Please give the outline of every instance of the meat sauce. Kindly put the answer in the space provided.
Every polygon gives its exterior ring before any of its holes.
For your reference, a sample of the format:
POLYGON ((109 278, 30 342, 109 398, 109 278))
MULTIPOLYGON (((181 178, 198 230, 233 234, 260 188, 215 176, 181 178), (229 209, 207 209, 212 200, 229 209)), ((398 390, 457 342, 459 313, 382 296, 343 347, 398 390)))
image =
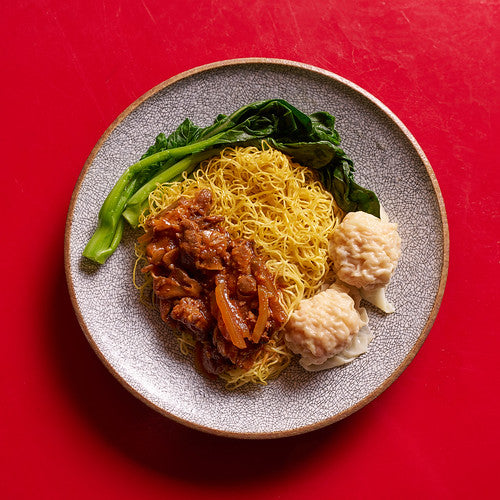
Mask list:
POLYGON ((224 220, 223 216, 210 215, 213 195, 209 189, 198 190, 193 198, 182 197, 175 203, 147 222, 147 233, 140 238, 140 242, 146 245, 146 256, 149 263, 141 270, 152 275, 154 292, 158 300, 162 320, 174 328, 190 333, 196 341, 197 363, 206 374, 218 374, 235 367, 247 369, 251 366, 259 350, 286 321, 286 313, 279 301, 280 292, 262 258, 256 255, 252 242, 244 239, 233 239, 221 224, 224 220))

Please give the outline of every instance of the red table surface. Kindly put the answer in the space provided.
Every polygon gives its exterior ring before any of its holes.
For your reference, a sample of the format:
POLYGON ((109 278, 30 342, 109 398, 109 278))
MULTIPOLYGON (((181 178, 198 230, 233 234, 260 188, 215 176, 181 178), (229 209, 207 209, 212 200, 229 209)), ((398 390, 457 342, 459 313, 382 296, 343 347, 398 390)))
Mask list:
POLYGON ((298 499, 303 498, 489 498, 497 491, 499 458, 499 378, 500 340, 498 323, 499 235, 498 124, 499 120, 498 77, 499 2, 475 0, 313 1, 208 1, 76 2, 43 0, 3 2, 0 8, 1 114, 1 195, 3 216, 1 317, 2 321, 0 484, 1 498, 73 499, 108 498, 298 499), (180 72, 212 61, 253 56, 290 59, 322 67, 353 81, 380 99, 405 123, 425 151, 440 183, 447 209, 451 239, 450 267, 446 291, 438 317, 420 352, 396 382, 377 399, 345 420, 306 435, 266 441, 244 441, 204 434, 165 419, 129 394, 106 370, 88 344, 78 324, 67 291, 63 265, 64 227, 70 196, 84 162, 102 133, 124 108, 156 84, 180 72))

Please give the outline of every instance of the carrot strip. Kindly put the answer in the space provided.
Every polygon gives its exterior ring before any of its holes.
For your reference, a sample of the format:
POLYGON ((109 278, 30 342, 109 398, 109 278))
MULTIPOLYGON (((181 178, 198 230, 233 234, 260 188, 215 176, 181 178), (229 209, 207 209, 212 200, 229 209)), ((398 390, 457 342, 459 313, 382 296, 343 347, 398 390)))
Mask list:
POLYGON ((244 349, 247 347, 244 338, 249 336, 248 328, 244 321, 239 317, 239 313, 236 308, 231 302, 227 294, 225 286, 223 282, 218 280, 215 290, 215 296, 217 305, 220 311, 222 320, 231 339, 231 341, 238 349, 244 349))
POLYGON ((270 312, 269 307, 268 293, 264 287, 259 285, 258 287, 259 313, 258 318, 253 331, 251 340, 256 343, 259 341, 261 337, 264 332, 269 315, 270 312))

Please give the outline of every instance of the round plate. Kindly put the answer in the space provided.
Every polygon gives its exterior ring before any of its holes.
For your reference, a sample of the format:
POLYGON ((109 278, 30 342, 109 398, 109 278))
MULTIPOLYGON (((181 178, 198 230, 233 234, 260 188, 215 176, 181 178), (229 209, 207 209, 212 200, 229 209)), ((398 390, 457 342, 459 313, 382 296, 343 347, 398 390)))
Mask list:
POLYGON ((395 380, 414 357, 429 331, 438 311, 445 285, 448 263, 448 230, 443 200, 434 174, 420 147, 401 122, 380 102, 361 88, 330 72, 299 63, 272 59, 242 59, 219 62, 187 71, 160 84, 128 107, 106 131, 89 156, 76 185, 68 215, 65 245, 65 262, 70 294, 83 331, 100 358, 124 386, 143 401, 163 414, 187 425, 212 433, 248 438, 269 438, 301 433, 327 425, 347 416, 375 398, 395 380), (196 371, 192 361, 179 352, 177 339, 166 328, 157 311, 148 309, 140 303, 132 281, 135 231, 126 231, 122 244, 105 265, 98 267, 80 256, 96 225, 97 215, 103 201, 123 171, 143 154, 159 132, 171 133, 187 116, 198 125, 210 125, 219 113, 229 114, 245 104, 271 98, 283 98, 306 113, 322 110, 334 114, 344 149, 355 163, 357 182, 377 193, 392 221, 397 222, 402 240, 402 257, 388 290, 388 298, 395 304, 396 312, 388 316, 368 307, 371 328, 375 335, 367 353, 348 365, 317 373, 307 373, 295 362, 276 380, 264 387, 248 387, 229 392, 221 382, 207 380, 196 371))

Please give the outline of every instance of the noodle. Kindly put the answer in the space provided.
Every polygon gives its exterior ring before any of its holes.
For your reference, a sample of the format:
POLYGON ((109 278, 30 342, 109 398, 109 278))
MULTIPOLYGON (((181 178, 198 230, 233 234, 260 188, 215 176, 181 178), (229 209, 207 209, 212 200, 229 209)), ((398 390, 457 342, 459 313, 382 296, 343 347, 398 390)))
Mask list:
POLYGON ((136 243, 135 250, 136 259, 133 270, 133 282, 134 286, 139 292, 139 299, 142 304, 150 308, 155 304, 155 297, 152 285, 152 277, 148 274, 144 276, 141 284, 138 284, 137 279, 137 270, 148 263, 146 258, 144 246, 137 244, 136 243))
MULTIPOLYGON (((182 196, 190 197, 197 189, 206 188, 212 191, 214 200, 211 213, 215 215, 223 215, 225 228, 233 238, 244 238, 254 242, 255 251, 265 258, 267 267, 275 277, 279 277, 283 304, 289 316, 303 298, 310 298, 319 290, 329 269, 328 258, 328 239, 343 215, 330 194, 316 178, 312 170, 292 162, 286 155, 263 144, 264 150, 253 147, 226 148, 217 156, 202 163, 192 176, 181 181, 158 186, 149 196, 149 209, 141 215, 140 224, 143 228, 147 218, 155 216, 182 196)), ((221 375, 231 389, 249 382, 265 384, 268 379, 276 377, 290 362, 291 356, 284 343, 283 336, 279 331, 268 344, 262 348, 252 368, 246 372, 238 368, 221 375)), ((183 334, 181 338, 181 350, 186 353, 193 348, 193 341, 183 334)), ((137 251, 138 262, 144 256, 139 247, 137 251)))
POLYGON ((288 365, 292 359, 292 355, 285 344, 283 332, 282 329, 274 335, 267 344, 262 347, 251 369, 246 371, 240 368, 236 368, 220 375, 221 378, 226 381, 226 387, 229 389, 235 389, 244 385, 250 382, 255 384, 266 385, 268 380, 276 378, 288 365))

